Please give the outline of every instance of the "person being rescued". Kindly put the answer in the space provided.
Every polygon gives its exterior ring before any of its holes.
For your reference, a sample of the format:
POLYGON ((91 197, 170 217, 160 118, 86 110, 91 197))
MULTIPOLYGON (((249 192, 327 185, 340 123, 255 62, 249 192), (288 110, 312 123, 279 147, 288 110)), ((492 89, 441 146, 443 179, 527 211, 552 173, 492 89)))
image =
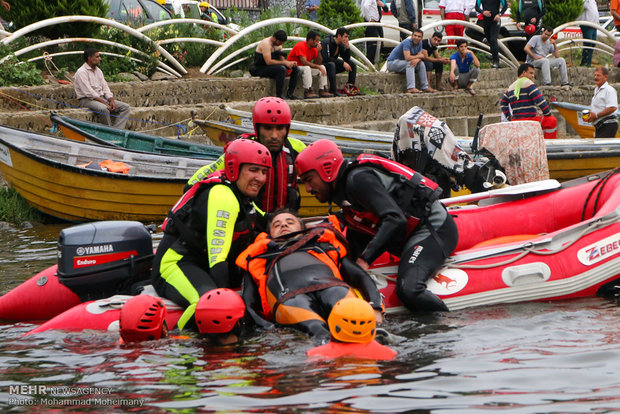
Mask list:
POLYGON ((252 201, 258 194, 264 184, 271 165, 271 155, 268 149, 258 142, 245 139, 231 141, 224 149, 225 169, 217 172, 193 185, 172 208, 162 226, 164 233, 153 261, 152 282, 159 296, 169 299, 185 309, 177 324, 180 329, 197 326, 194 314, 199 299, 207 293, 218 288, 232 288, 240 286, 242 274, 233 261, 249 244, 255 237, 254 228, 256 221, 262 217, 252 201))
POLYGON ((330 333, 326 320, 335 304, 344 297, 356 297, 355 289, 357 289, 374 310, 377 320, 382 323, 382 301, 380 293, 371 277, 348 256, 347 243, 338 229, 329 223, 322 223, 306 229, 304 224, 293 211, 285 209, 277 211, 268 223, 269 234, 261 233, 251 245, 237 257, 236 264, 248 273, 244 280, 243 296, 248 308, 257 309, 261 318, 306 332, 315 343, 327 343, 330 338, 330 333))
POLYGON ((321 202, 335 203, 343 209, 339 218, 346 227, 351 254, 365 271, 383 252, 388 252, 400 258, 395 291, 403 305, 412 311, 447 311, 448 309, 441 299, 426 288, 426 283, 441 267, 446 259, 457 246, 458 230, 454 220, 439 199, 442 190, 437 184, 411 169, 394 161, 370 154, 362 154, 354 160, 345 161, 341 151, 335 143, 325 138, 314 142, 299 154, 296 161, 296 166, 305 189, 321 202))
MULTIPOLYGON (((252 117, 255 134, 243 134, 240 138, 252 139, 259 142, 268 148, 271 154, 271 165, 265 185, 261 190, 256 200, 257 206, 266 213, 271 213, 278 209, 286 207, 297 210, 300 205, 300 197, 297 184, 297 177, 294 162, 298 154, 305 148, 305 144, 299 140, 288 136, 291 122, 291 111, 289 105, 282 99, 275 97, 265 97, 257 101, 253 109, 252 117)), ((224 156, 220 156, 216 161, 201 168, 190 178, 186 188, 203 179, 213 172, 224 168, 224 156)))

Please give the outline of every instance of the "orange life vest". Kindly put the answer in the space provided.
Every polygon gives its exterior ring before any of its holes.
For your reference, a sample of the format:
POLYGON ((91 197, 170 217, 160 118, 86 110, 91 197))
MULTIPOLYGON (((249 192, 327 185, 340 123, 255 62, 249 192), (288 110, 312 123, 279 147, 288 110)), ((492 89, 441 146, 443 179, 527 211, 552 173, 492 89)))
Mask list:
POLYGON ((397 352, 386 346, 379 344, 375 339, 367 343, 344 343, 332 341, 328 343, 311 349, 306 352, 307 356, 313 357, 330 358, 346 357, 363 359, 386 360, 392 360, 397 354, 397 352))
MULTIPOLYGON (((260 296, 263 313, 267 319, 271 319, 272 315, 272 310, 267 298, 267 280, 268 276, 266 273, 269 267, 268 259, 260 256, 269 251, 269 245, 273 240, 269 238, 268 234, 263 232, 258 235, 254 243, 244 250, 236 259, 236 265, 249 272, 257 285, 260 296)), ((331 268, 334 276, 338 279, 342 280, 339 268, 340 261, 346 256, 347 252, 345 245, 337 238, 334 232, 328 229, 322 229, 322 233, 314 243, 315 246, 320 243, 325 243, 330 245, 334 248, 328 250, 317 248, 303 249, 308 253, 314 256, 331 268)))

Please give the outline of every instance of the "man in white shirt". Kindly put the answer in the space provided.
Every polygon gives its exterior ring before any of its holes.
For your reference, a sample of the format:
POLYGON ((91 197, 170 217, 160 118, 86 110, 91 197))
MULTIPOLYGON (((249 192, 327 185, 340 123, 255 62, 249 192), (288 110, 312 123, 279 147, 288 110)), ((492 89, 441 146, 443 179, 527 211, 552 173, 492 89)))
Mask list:
POLYGON ((595 127, 595 138, 611 138, 615 137, 618 129, 617 108, 618 110, 617 94, 616 90, 608 84, 608 70, 604 67, 597 67, 594 74, 594 82, 596 86, 593 97, 591 101, 590 115, 587 121, 593 123, 595 127))
POLYGON ((74 88, 81 107, 90 109, 96 114, 100 124, 112 126, 120 129, 124 129, 127 122, 130 110, 130 106, 123 102, 115 100, 111 92, 100 68, 101 57, 99 51, 93 48, 86 48, 83 55, 85 63, 76 71, 74 78, 74 88))
MULTIPOLYGON (((467 4, 469 0, 440 0, 439 5, 440 15, 442 20, 460 20, 464 21, 468 19, 469 10, 471 9, 467 4)), ((462 37, 464 33, 464 26, 455 24, 448 24, 444 26, 445 28, 445 32, 447 36, 457 36, 462 37)), ((449 39, 447 43, 451 45, 455 44, 455 39, 449 39)))
POLYGON ((535 35, 528 41, 524 49, 527 54, 527 58, 526 63, 530 63, 536 68, 540 68, 543 76, 543 85, 547 86, 551 85, 551 79, 550 68, 559 67, 561 78, 561 86, 574 86, 568 80, 567 69, 565 60, 560 57, 556 42, 552 37, 553 32, 553 28, 549 27, 545 27, 541 35, 535 35), (546 58, 549 53, 553 53, 553 58, 546 58))
MULTIPOLYGON (((599 24, 599 15, 596 0, 584 0, 583 4, 584 10, 577 20, 587 21, 597 25, 599 24)), ((593 50, 596 44, 584 41, 582 51, 582 57, 580 65, 589 67, 591 66, 593 50)), ((597 40, 597 31, 596 27, 581 25, 580 26, 584 40, 585 39, 597 40)))
MULTIPOLYGON (((379 8, 385 7, 385 3, 381 0, 362 0, 361 5, 361 13, 366 23, 367 22, 379 22, 381 18, 379 8)), ((381 42, 372 41, 366 43, 366 57, 374 64, 377 59, 378 55, 377 51, 381 49, 381 42)), ((365 30, 365 37, 382 37, 382 30, 380 26, 367 26, 365 30)))

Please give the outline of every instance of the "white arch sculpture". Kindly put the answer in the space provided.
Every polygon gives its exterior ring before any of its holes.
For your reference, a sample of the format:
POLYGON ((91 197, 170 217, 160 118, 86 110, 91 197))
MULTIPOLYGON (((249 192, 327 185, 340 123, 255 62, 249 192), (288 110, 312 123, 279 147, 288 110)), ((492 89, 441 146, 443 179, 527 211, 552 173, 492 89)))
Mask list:
POLYGON ((146 42, 153 44, 160 54, 164 57, 184 75, 187 71, 174 57, 161 46, 156 44, 152 39, 138 31, 130 27, 113 20, 98 17, 74 15, 75 16, 65 16, 52 18, 40 21, 27 26, 16 31, 9 36, 1 40, 0 43, 6 45, 23 36, 36 30, 46 27, 65 23, 78 22, 83 22, 96 23, 117 28, 146 42))

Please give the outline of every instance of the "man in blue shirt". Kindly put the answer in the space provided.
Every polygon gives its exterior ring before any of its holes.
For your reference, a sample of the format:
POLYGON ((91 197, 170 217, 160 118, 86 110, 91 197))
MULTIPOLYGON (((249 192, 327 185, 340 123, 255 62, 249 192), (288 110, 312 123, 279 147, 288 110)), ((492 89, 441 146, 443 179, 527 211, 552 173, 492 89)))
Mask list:
POLYGON ((405 73, 407 82, 407 93, 433 92, 437 91, 429 87, 427 78, 426 69, 423 61, 424 57, 422 50, 422 43, 423 33, 420 29, 415 29, 410 37, 401 42, 390 54, 387 61, 387 71, 397 73, 405 73), (416 80, 415 78, 416 72, 419 78, 421 89, 416 88, 416 80))
POLYGON ((457 46, 458 52, 453 53, 450 58, 450 69, 449 82, 454 89, 463 88, 471 95, 477 95, 472 86, 477 79, 480 72, 480 62, 473 52, 468 49, 468 42, 464 39, 459 39, 456 44, 457 46))
POLYGON ((321 0, 307 0, 305 6, 309 14, 310 20, 315 21, 317 21, 317 10, 318 10, 320 6, 321 0))

